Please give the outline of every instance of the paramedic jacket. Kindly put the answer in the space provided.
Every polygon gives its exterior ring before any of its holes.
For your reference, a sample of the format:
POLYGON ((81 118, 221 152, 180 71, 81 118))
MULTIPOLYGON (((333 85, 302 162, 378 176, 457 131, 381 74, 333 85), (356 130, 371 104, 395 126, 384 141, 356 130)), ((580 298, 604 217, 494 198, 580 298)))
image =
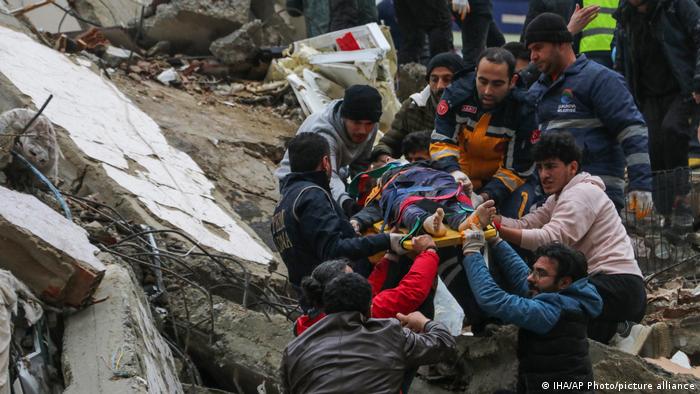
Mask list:
POLYGON ((648 137, 646 124, 621 76, 613 71, 595 62, 588 60, 585 55, 579 55, 576 61, 556 81, 552 82, 550 76, 543 74, 537 82, 530 88, 529 92, 537 107, 537 119, 542 133, 568 131, 572 133, 583 152, 581 170, 600 177, 604 181, 607 193, 618 209, 624 206, 624 176, 626 163, 629 180, 629 190, 651 191, 651 172, 648 151, 648 137))
POLYGON ((432 160, 437 161, 440 169, 449 172, 460 170, 467 174, 478 192, 485 192, 498 204, 505 200, 513 191, 525 183, 525 179, 532 173, 533 167, 530 151, 533 142, 540 135, 537 130, 535 109, 527 100, 527 92, 521 88, 514 88, 493 110, 487 111, 480 108, 474 72, 464 71, 456 74, 455 82, 446 88, 436 110, 435 129, 432 134, 430 151, 432 160))
POLYGON ((326 260, 343 257, 353 260, 364 258, 390 248, 389 233, 380 234, 363 237, 357 237, 351 224, 347 221, 341 208, 331 196, 328 176, 323 171, 293 172, 282 179, 281 199, 275 209, 271 224, 271 229, 275 245, 287 267, 290 282, 298 287, 303 277, 310 275, 315 267, 326 260))

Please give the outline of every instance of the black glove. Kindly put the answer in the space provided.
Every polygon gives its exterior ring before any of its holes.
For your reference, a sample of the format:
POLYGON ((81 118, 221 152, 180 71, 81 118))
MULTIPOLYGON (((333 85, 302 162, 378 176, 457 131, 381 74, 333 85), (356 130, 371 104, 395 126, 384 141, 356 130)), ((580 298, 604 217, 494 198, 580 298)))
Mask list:
POLYGON ((360 211, 363 208, 358 203, 351 199, 346 199, 342 204, 342 208, 348 219, 349 218, 350 218, 360 211))

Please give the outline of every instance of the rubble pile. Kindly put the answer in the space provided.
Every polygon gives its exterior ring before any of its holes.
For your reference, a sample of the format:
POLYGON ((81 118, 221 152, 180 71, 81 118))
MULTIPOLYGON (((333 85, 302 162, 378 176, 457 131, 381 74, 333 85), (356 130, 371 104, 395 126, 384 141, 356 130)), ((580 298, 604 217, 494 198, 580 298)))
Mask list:
MULTIPOLYGON (((396 74, 400 73, 402 96, 425 85, 425 68, 412 64, 397 72, 395 52, 387 32, 374 23, 291 43, 290 28, 280 16, 282 1, 220 0, 76 0, 70 2, 79 31, 42 30, 1 12, 0 18, 0 142, 0 200, 0 292, 8 308, 0 310, 0 325, 15 328, 11 339, 0 328, 0 349, 11 340, 18 351, 0 354, 0 370, 7 360, 9 376, 0 376, 0 389, 19 380, 37 392, 203 392, 280 393, 278 370, 283 349, 293 336, 290 322, 298 312, 283 268, 270 249, 269 220, 279 195, 273 171, 300 121, 357 83, 375 85, 383 96, 382 129, 386 130, 400 104, 393 86, 396 74), (30 168, 11 153, 12 149, 26 157, 30 168)), ((700 286, 688 265, 664 272, 682 276, 671 282, 657 275, 650 285, 647 324, 656 326, 659 338, 641 352, 645 359, 590 342, 597 382, 621 381, 699 383, 695 373, 700 361, 700 286)), ((458 357, 421 371, 411 392, 487 392, 514 387, 517 369, 515 328, 506 325, 483 337, 458 336, 458 357)), ((641 236, 643 245, 660 252, 663 248, 641 236)))

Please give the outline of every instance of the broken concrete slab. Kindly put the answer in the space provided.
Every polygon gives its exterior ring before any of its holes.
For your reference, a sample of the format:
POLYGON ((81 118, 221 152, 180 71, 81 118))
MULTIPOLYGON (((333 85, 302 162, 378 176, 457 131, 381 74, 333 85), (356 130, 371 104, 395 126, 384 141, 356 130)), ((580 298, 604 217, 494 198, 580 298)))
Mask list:
MULTIPOLYGON (((215 322, 213 342, 209 343, 209 336, 204 332, 194 328, 190 329, 190 343, 188 353, 197 366, 216 382, 217 386, 226 390, 245 393, 263 393, 272 394, 281 392, 279 374, 282 352, 292 337, 291 323, 280 315, 271 315, 267 317, 261 313, 249 310, 237 304, 220 297, 213 296, 215 322)), ((208 305, 205 295, 198 291, 190 288, 185 290, 187 301, 190 305, 208 305)), ((171 296, 171 310, 179 320, 185 320, 186 316, 181 301, 183 297, 171 296)), ((202 307, 192 310, 190 306, 190 322, 209 321, 209 309, 202 307)), ((183 327, 180 332, 181 337, 187 334, 183 327)))
POLYGON ((3 252, 0 256, 0 267, 10 271, 44 300, 53 304, 79 307, 89 300, 103 276, 105 267, 95 256, 97 249, 87 241, 87 233, 33 196, 20 193, 0 187, 0 228, 0 248, 3 252))
MULTIPOLYGON (((86 67, 73 63, 65 56, 35 42, 25 35, 0 27, 0 54, 14 61, 2 62, 0 70, 21 92, 31 97, 36 107, 42 104, 48 91, 57 97, 43 112, 51 121, 67 130, 70 142, 97 164, 102 177, 110 182, 109 192, 135 196, 141 205, 144 216, 151 218, 149 225, 160 228, 159 219, 171 227, 180 228, 202 244, 222 252, 235 255, 245 260, 266 264, 272 259, 271 253, 229 209, 213 196, 214 186, 204 175, 200 167, 187 155, 168 144, 157 124, 130 101, 110 82, 101 78, 86 67)), ((70 161, 71 152, 65 154, 70 161)))
POLYGON ((69 394, 108 393, 183 393, 177 374, 172 354, 167 344, 153 323, 153 319, 141 289, 136 287, 128 269, 116 264, 108 265, 103 282, 97 290, 96 297, 102 301, 66 318, 65 324, 62 360, 63 372, 66 388, 64 392, 69 394))
POLYGON ((144 46, 149 47, 160 41, 171 41, 172 50, 193 55, 207 55, 212 42, 218 38, 223 37, 237 30, 251 19, 250 5, 252 0, 172 0, 167 4, 162 4, 157 7, 155 15, 145 20, 143 25, 144 39, 144 46))
POLYGON ((259 48, 265 44, 265 34, 262 23, 258 18, 243 25, 242 27, 229 35, 218 39, 213 42, 210 47, 211 53, 224 63, 232 67, 236 71, 249 68, 251 63, 255 61, 259 48))

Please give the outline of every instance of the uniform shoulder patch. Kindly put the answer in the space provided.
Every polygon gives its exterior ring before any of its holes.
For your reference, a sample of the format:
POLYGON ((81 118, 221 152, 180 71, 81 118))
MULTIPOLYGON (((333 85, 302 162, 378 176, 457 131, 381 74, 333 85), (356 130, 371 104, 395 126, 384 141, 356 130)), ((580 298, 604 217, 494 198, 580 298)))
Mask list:
POLYGON ((536 129, 531 132, 530 140, 531 144, 534 144, 538 142, 540 138, 541 134, 541 130, 540 129, 536 129))
POLYGON ((445 115, 448 112, 449 108, 449 107, 445 99, 442 99, 439 103, 436 110, 437 114, 441 116, 445 115))

